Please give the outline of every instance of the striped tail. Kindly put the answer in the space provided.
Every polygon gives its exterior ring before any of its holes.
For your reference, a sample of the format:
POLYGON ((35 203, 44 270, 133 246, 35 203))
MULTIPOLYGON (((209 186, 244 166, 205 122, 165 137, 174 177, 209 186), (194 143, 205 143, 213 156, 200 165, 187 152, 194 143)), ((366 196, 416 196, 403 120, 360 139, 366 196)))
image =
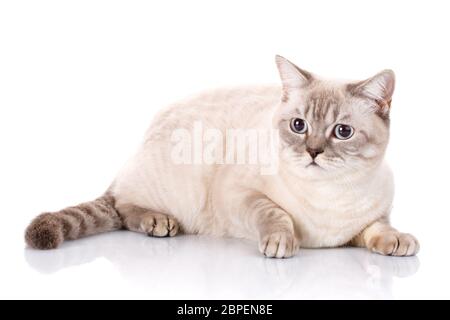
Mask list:
POLYGON ((30 247, 38 249, 52 249, 56 248, 65 240, 77 239, 86 236, 99 233, 116 230, 122 228, 122 221, 115 207, 115 198, 107 194, 93 201, 84 203, 52 213, 44 213, 35 218, 27 228, 25 234, 25 238, 26 242, 30 247))

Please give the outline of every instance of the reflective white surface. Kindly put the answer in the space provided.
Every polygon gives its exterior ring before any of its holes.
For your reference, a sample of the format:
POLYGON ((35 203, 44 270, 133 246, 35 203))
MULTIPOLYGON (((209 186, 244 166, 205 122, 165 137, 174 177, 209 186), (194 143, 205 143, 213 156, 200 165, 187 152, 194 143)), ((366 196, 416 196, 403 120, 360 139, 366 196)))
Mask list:
POLYGON ((238 299, 314 299, 323 298, 388 299, 395 298, 394 285, 398 278, 414 277, 420 266, 418 257, 401 258, 385 257, 357 248, 348 248, 313 250, 302 250, 295 258, 280 260, 263 258, 254 244, 235 239, 219 239, 202 236, 182 236, 171 238, 152 238, 130 232, 122 231, 92 237, 66 243, 59 249, 51 251, 23 250, 22 267, 26 267, 26 273, 16 273, 9 279, 23 286, 23 291, 15 293, 23 297, 66 298, 140 298, 161 299, 166 298, 209 299, 231 298, 238 299))

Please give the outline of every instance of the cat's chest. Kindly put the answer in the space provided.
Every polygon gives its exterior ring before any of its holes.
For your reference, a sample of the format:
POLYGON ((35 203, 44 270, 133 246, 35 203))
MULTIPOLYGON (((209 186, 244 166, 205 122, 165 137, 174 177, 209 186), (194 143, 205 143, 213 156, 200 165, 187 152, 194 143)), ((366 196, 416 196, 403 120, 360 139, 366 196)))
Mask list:
POLYGON ((324 197, 320 199, 312 197, 298 197, 292 200, 295 206, 289 210, 294 219, 296 224, 300 230, 300 236, 302 240, 302 245, 309 247, 323 247, 341 245, 347 242, 362 230, 362 228, 375 219, 377 215, 381 212, 381 203, 373 198, 361 195, 359 196, 347 194, 342 194, 341 197, 332 197, 328 199, 324 197))
POLYGON ((274 201, 291 215, 300 234, 303 247, 323 247, 343 245, 360 232, 366 226, 387 212, 392 202, 392 194, 386 187, 382 190, 376 190, 376 183, 351 189, 343 189, 324 184, 299 186, 293 190, 281 185, 272 190, 271 196, 274 201))

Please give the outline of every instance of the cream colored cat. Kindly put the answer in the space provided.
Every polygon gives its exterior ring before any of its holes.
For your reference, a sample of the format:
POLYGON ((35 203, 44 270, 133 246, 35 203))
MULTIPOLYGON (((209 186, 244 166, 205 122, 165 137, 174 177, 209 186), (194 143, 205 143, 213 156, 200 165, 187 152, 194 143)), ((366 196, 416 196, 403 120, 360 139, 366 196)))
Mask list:
MULTIPOLYGON (((94 201, 67 208, 55 213, 45 213, 37 217, 26 230, 26 241, 32 247, 42 249, 56 248, 65 240, 122 228, 159 237, 176 235, 179 230, 191 234, 204 234, 245 238, 257 241, 261 252, 268 257, 292 257, 300 247, 313 248, 349 245, 364 246, 375 252, 387 255, 406 256, 417 254, 419 247, 417 240, 411 235, 399 232, 389 225, 389 218, 394 192, 392 173, 383 160, 389 136, 389 112, 395 81, 393 71, 386 70, 365 81, 343 82, 324 80, 299 68, 278 55, 276 60, 283 86, 250 87, 216 90, 173 105, 160 113, 154 120, 141 147, 121 171, 105 195, 94 201), (233 163, 222 160, 230 141, 225 139, 229 129, 242 129, 275 132, 275 139, 265 140, 266 147, 277 145, 274 170, 265 173, 262 162, 233 163), (191 145, 184 149, 179 140, 174 140, 179 132, 195 132, 197 124, 224 149, 214 155, 218 161, 205 163, 203 156, 185 154, 181 157, 186 161, 175 161, 179 151, 192 152, 191 145)), ((249 139, 244 150, 249 153, 252 143, 249 139)))

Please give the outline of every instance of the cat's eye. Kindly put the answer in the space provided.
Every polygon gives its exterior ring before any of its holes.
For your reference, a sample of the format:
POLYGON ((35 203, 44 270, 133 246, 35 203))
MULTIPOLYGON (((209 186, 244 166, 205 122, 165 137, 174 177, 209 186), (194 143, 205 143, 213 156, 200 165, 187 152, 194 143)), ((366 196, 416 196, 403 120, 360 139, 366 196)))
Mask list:
POLYGON ((291 120, 291 122, 290 126, 292 131, 299 134, 303 134, 307 132, 308 128, 307 122, 304 120, 299 118, 295 118, 291 120))
POLYGON ((341 140, 347 140, 347 139, 351 138, 354 133, 354 129, 351 126, 342 124, 339 124, 335 126, 334 133, 335 137, 341 140))

